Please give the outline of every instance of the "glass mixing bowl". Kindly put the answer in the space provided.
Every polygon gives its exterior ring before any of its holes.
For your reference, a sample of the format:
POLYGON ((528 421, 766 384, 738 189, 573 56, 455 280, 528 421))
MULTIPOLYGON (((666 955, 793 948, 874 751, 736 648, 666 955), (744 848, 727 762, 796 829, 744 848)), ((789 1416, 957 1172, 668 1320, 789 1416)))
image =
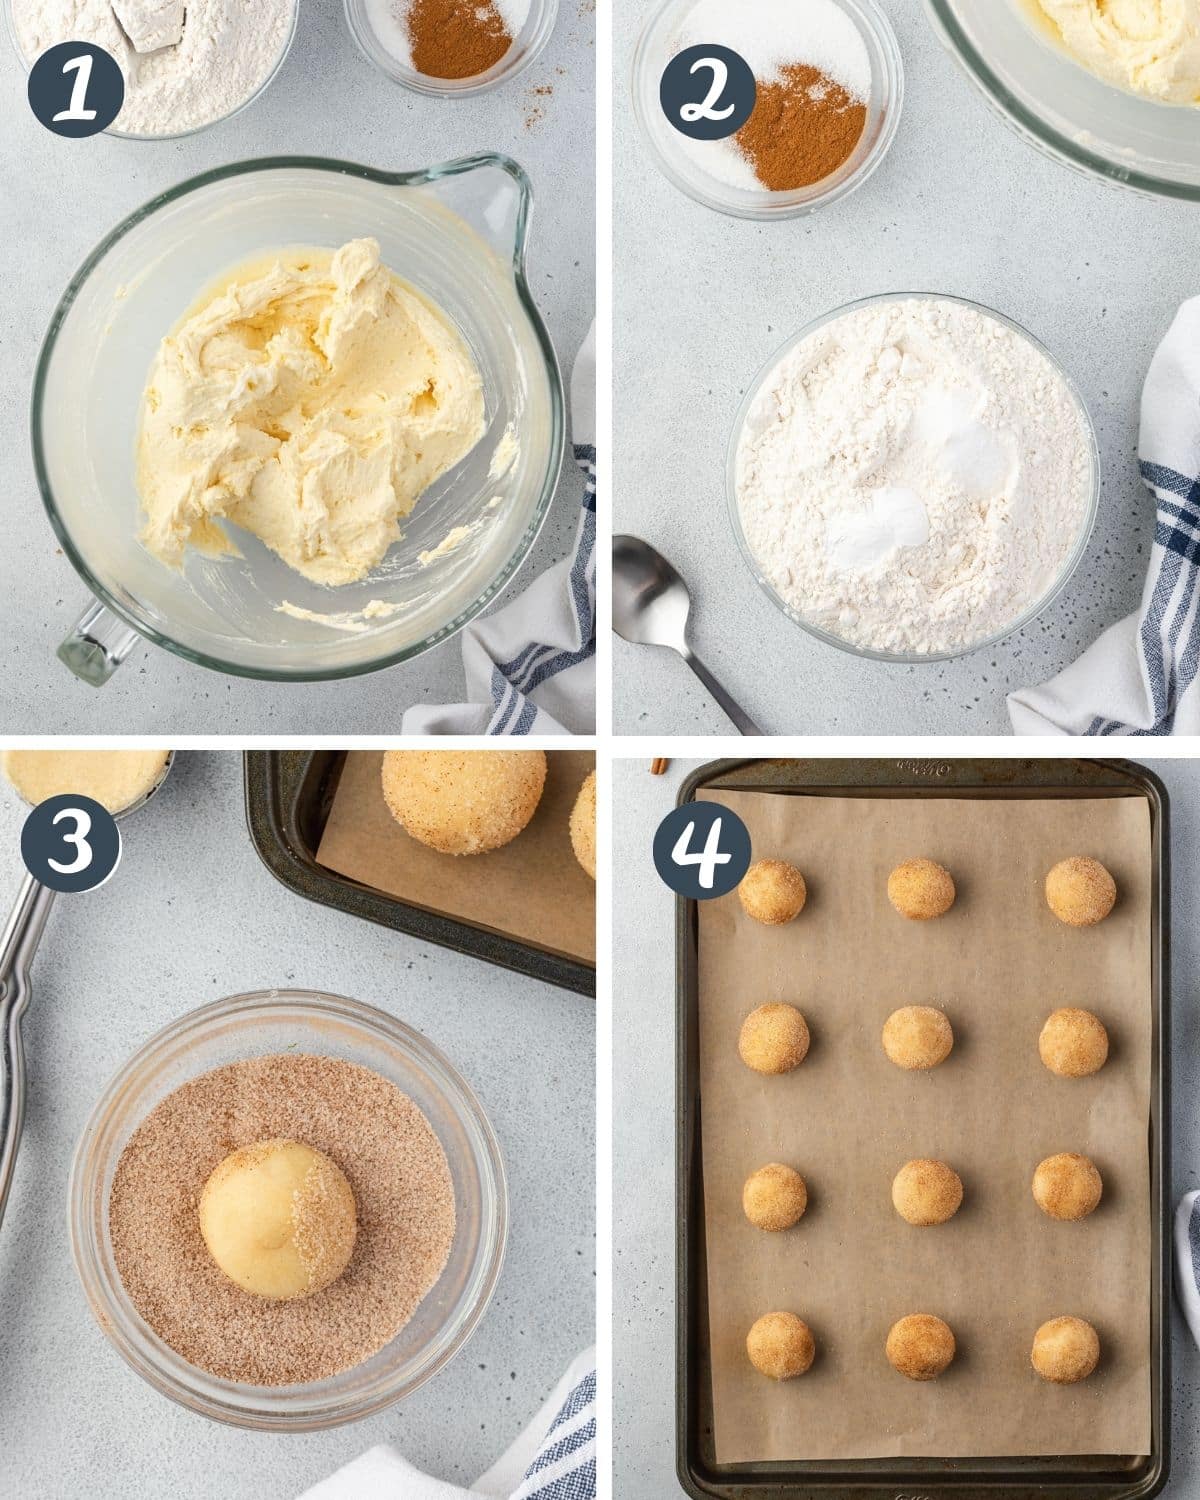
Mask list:
POLYGON ((939 36, 986 98, 1017 133, 1055 159, 1119 184, 1162 195, 1200 202, 1200 109, 1159 103, 1133 95, 1104 82, 1086 71, 1049 39, 1040 37, 1021 0, 925 0, 926 9, 939 36))
POLYGON ((68 556, 97 598, 58 653, 77 674, 96 685, 106 680, 141 635, 201 665, 244 676, 278 680, 330 680, 376 670, 417 655, 460 630, 503 589, 529 553, 548 512, 563 456, 563 390, 551 343, 528 288, 524 263, 532 197, 524 171, 508 157, 488 154, 401 175, 319 158, 271 158, 234 165, 194 178, 151 200, 106 237, 72 280, 47 332, 34 382, 32 429, 35 468, 49 517, 68 556), (134 452, 143 390, 159 342, 221 272, 289 246, 334 246, 367 234, 379 240, 386 264, 444 310, 470 347, 483 376, 486 433, 472 453, 428 489, 404 524, 404 537, 365 581, 333 589, 311 584, 253 538, 236 532, 242 558, 189 557, 182 573, 166 567, 143 548, 134 452), (470 532, 459 546, 438 548, 454 528, 470 532), (296 618, 280 609, 285 604, 319 618, 296 618), (363 612, 377 600, 388 612, 363 612))
POLYGON ((936 663, 966 656, 995 645, 1025 628, 1061 595, 1086 553, 1098 512, 1101 480, 1100 455, 1094 426, 1077 386, 1060 363, 1037 338, 1007 316, 967 299, 934 293, 900 292, 875 295, 841 306, 812 321, 772 355, 753 380, 741 404, 733 426, 727 454, 726 483, 727 510, 741 554, 760 588, 785 616, 815 638, 852 655, 878 661, 906 664, 936 663), (1049 362, 1069 389, 1085 429, 1090 459, 1089 497, 1085 516, 1067 562, 1058 577, 1023 614, 993 634, 956 650, 920 654, 882 651, 858 645, 827 631, 788 604, 764 575, 762 566, 748 543, 743 529, 737 491, 738 453, 746 421, 760 393, 780 362, 796 347, 826 325, 860 308, 880 303, 912 300, 953 302, 975 310, 1002 323, 1033 345, 1049 362))
POLYGON ((853 153, 836 173, 816 184, 790 192, 752 191, 725 183, 705 170, 696 146, 668 123, 660 103, 660 82, 665 66, 677 50, 676 37, 695 0, 663 0, 648 18, 634 52, 632 92, 635 115, 658 168, 680 190, 711 209, 737 217, 766 221, 796 217, 841 199, 863 184, 880 164, 894 140, 902 111, 904 87, 903 58, 890 22, 874 0, 836 0, 859 29, 871 61, 872 91, 864 133, 853 153))
POLYGON ((361 1419, 408 1395, 443 1368, 475 1331, 494 1293, 508 1233, 506 1183, 497 1140, 475 1096, 445 1057, 418 1033, 379 1010, 342 997, 300 990, 280 990, 234 996, 200 1007, 159 1032, 124 1065, 105 1090, 86 1124, 72 1163, 69 1186, 69 1226, 73 1258, 94 1318, 128 1364, 158 1391, 199 1414, 234 1425, 261 1430, 311 1431, 361 1419), (359 1366, 318 1382, 286 1387, 256 1387, 215 1377, 188 1363, 154 1333, 133 1306, 117 1272, 108 1231, 109 1198, 116 1164, 133 1131, 163 1097, 194 1076, 247 1057, 291 1050, 338 1057, 374 1070, 400 1088, 421 1107, 445 1150, 454 1185, 457 1226, 447 1265, 407 1325, 378 1353, 359 1366))
MULTIPOLYGON (((296 35, 299 6, 298 0, 293 0, 290 21, 282 48, 270 70, 255 90, 229 111, 201 124, 184 130, 163 132, 150 135, 141 135, 122 131, 113 126, 103 133, 116 138, 137 141, 155 141, 174 140, 197 134, 232 119, 253 104, 272 83, 284 65, 296 35)), ((19 43, 12 11, 12 0, 8 0, 4 7, 11 43, 26 73, 32 65, 19 43)))
POLYGON ((366 58, 387 77, 417 92, 447 98, 469 97, 494 88, 525 70, 542 51, 553 32, 558 12, 558 0, 532 0, 525 23, 506 54, 491 68, 484 73, 461 79, 445 79, 430 77, 405 64, 384 45, 370 16, 371 0, 344 0, 347 23, 355 43, 366 58))

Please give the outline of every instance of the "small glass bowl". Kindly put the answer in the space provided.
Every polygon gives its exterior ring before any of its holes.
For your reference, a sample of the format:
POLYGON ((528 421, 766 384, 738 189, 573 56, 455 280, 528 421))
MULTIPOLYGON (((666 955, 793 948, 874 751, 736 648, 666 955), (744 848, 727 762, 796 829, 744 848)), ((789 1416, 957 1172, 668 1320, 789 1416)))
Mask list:
MULTIPOLYGON (((256 89, 227 113, 205 122, 182 130, 151 134, 138 134, 122 131, 113 126, 102 133, 117 139, 154 142, 180 139, 198 134, 234 118, 254 103, 276 78, 288 56, 296 35, 300 0, 292 0, 291 17, 286 36, 275 63, 256 89)), ((17 56, 27 73, 31 65, 19 42, 12 13, 12 0, 4 6, 10 38, 17 56)))
POLYGON ((498 1142, 474 1094, 442 1054, 415 1031, 377 1009, 343 997, 309 991, 275 990, 230 997, 198 1008, 158 1033, 122 1067, 94 1107, 74 1155, 69 1182, 69 1226, 73 1259, 94 1317, 127 1363, 157 1390, 194 1412, 235 1426, 272 1431, 313 1431, 365 1418, 411 1393, 446 1365, 476 1329, 493 1295, 500 1273, 507 1233, 507 1191, 498 1142), (128 1297, 115 1264, 109 1232, 109 1197, 118 1160, 132 1133, 160 1100, 190 1078, 243 1058, 292 1050, 342 1058, 375 1071, 400 1088, 423 1110, 446 1152, 454 1187, 457 1224, 447 1265, 406 1326, 384 1348, 362 1364, 321 1381, 287 1387, 258 1387, 218 1378, 185 1361, 146 1324, 128 1297))
POLYGON ((875 0, 835 0, 858 28, 870 56, 872 84, 866 127, 854 152, 836 173, 811 186, 787 192, 751 191, 728 184, 706 172, 689 147, 695 146, 668 123, 658 98, 663 70, 675 51, 675 39, 695 0, 663 0, 648 18, 634 52, 632 93, 635 114, 658 168, 679 189, 708 208, 736 217, 765 221, 799 217, 847 196, 870 177, 888 152, 898 128, 903 105, 904 77, 902 57, 892 25, 875 0))
POLYGON ((419 93, 448 98, 468 97, 490 90, 510 80, 528 67, 547 44, 556 24, 559 0, 532 0, 526 22, 505 55, 486 72, 459 79, 434 78, 404 64, 383 44, 368 14, 372 0, 344 0, 345 15, 350 32, 360 51, 380 71, 394 81, 419 93))
POLYGON ((739 408, 731 433, 726 466, 727 511, 742 555, 760 588, 787 618, 820 641, 860 658, 891 663, 918 665, 958 659, 993 646, 1024 629, 1059 598, 1085 556, 1098 514, 1101 483, 1100 453, 1095 428, 1078 387, 1062 365, 1034 335, 1006 315, 965 298, 926 292, 882 293, 852 302, 819 316, 777 350, 758 372, 739 408), (1058 578, 1027 611, 991 635, 957 649, 930 653, 890 652, 858 645, 822 628, 789 605, 763 575, 762 567, 744 535, 737 491, 738 456, 745 423, 760 393, 781 361, 797 346, 828 324, 860 308, 883 303, 907 301, 949 302, 970 308, 1008 327, 1040 352, 1066 384, 1081 417, 1088 443, 1091 476, 1089 505, 1074 546, 1058 578))

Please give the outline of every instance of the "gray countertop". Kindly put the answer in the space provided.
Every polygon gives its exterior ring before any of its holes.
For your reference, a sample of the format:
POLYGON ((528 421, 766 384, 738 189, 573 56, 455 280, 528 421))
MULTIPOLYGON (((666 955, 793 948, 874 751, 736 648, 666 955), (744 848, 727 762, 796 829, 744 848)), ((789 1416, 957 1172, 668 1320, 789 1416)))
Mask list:
MULTIPOLYGON (((1194 258, 1178 252, 1197 237, 1196 206, 1138 196, 1075 173, 1041 155, 1005 127, 938 42, 920 0, 881 0, 899 35, 908 89, 899 134, 888 158, 862 190, 808 218, 766 225, 729 219, 694 203, 665 181, 646 151, 628 105, 632 47, 653 0, 616 7, 615 68, 615 531, 636 533, 661 546, 693 587, 696 649, 768 733, 1010 733, 1004 696, 1053 675, 1139 601, 1153 528, 1154 504, 1138 480, 1135 457, 1140 390, 1151 356, 1181 301, 1199 291, 1194 258), (866 294, 913 290, 950 293, 996 307, 1039 336, 1079 382, 1100 435, 1105 475, 1099 523, 1079 572, 1064 596, 1033 625, 1001 646, 949 664, 903 667, 858 660, 808 638, 759 591, 733 539, 724 492, 726 446, 741 397, 770 355, 815 316, 866 294)), ((615 722, 621 734, 728 733, 727 722, 676 657, 615 643, 615 722)))
MULTIPOLYGON (((576 1354, 594 1340, 594 1006, 586 1000, 302 900, 274 881, 249 844, 243 812, 240 756, 231 752, 181 753, 168 782, 148 807, 126 824, 123 862, 109 884, 91 895, 58 898, 33 970, 34 997, 24 1025, 29 1064, 29 1114, 12 1197, 0 1235, 0 1497, 67 1500, 100 1493, 112 1500, 174 1496, 182 1500, 287 1500, 375 1443, 394 1441, 412 1462, 444 1479, 466 1485, 491 1464, 535 1412, 576 1354), (295 1436, 246 1432, 209 1422, 159 1396, 125 1365, 92 1319, 71 1262, 66 1230, 66 1179, 73 1148, 101 1088, 132 1052, 166 1023, 200 1004, 233 993, 283 985, 328 990, 379 1006, 419 1029, 446 1054, 475 1090, 498 1135, 509 1178, 512 1234, 496 1298, 475 1335, 448 1368, 402 1403, 369 1420, 324 1433, 295 1436)), ((10 789, 0 783, 0 827, 15 898, 19 867, 16 844, 23 811, 10 789)))
MULTIPOLYGON (((638 1186, 614 1195, 614 1435, 616 1492, 624 1500, 663 1500, 683 1493, 676 1480, 674 1442, 675 1191, 674 1006, 675 969, 673 897, 657 876, 649 855, 649 836, 674 803, 681 782, 700 762, 673 762, 665 778, 653 778, 646 759, 617 761, 614 768, 614 868, 622 873, 613 917, 614 1061, 614 1175, 617 1183, 638 1186)), ((1200 1071, 1193 984, 1200 951, 1200 765, 1182 760, 1148 762, 1166 784, 1172 800, 1174 1199, 1200 1186, 1200 1071)), ((1200 1440, 1194 1415, 1200 1396, 1200 1357, 1174 1304, 1171 1319, 1174 1365, 1173 1476, 1165 1494, 1178 1500, 1200 1494, 1200 1440)))
MULTIPOLYGON (((256 684, 195 667, 156 647, 138 645, 118 675, 100 692, 75 682, 53 653, 87 600, 86 589, 57 545, 38 496, 30 455, 28 412, 32 375, 44 332, 68 280, 96 243, 121 219, 155 193, 199 172, 247 157, 304 153, 342 157, 397 171, 483 150, 503 150, 521 162, 531 177, 536 203, 529 262, 530 284, 567 375, 594 315, 594 6, 590 0, 562 0, 555 35, 531 68, 501 88, 467 100, 428 99, 393 84, 359 54, 346 27, 341 0, 300 0, 298 35, 282 71, 261 98, 236 118, 192 137, 173 141, 63 140, 41 127, 24 103, 25 73, 0 25, 0 93, 6 101, 0 159, 0 202, 4 202, 5 294, 0 301, 0 474, 9 518, 0 620, 9 666, 6 690, 10 720, 26 733, 375 733, 394 729, 408 707, 463 698, 460 643, 450 640, 409 664, 349 682, 321 684, 256 684)), ((581 490, 578 472, 568 457, 546 528, 506 598, 571 549, 581 490)))

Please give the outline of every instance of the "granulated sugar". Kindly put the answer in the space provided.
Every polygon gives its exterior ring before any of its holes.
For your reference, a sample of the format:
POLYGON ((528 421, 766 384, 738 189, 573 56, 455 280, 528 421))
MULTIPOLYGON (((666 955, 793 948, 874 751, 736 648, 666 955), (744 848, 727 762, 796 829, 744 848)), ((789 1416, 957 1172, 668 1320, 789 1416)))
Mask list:
POLYGON ((372 1357, 405 1326, 446 1265, 455 1231, 454 1191, 449 1166, 438 1138, 418 1106, 384 1077, 344 1060, 303 1054, 283 1054, 249 1059, 202 1074, 162 1100, 133 1134, 117 1165, 110 1198, 110 1234, 118 1272, 136 1309, 159 1336, 187 1361, 225 1379, 263 1386, 285 1386, 326 1378, 372 1357), (275 1136, 295 1139, 327 1154, 346 1174, 357 1202, 358 1233, 353 1256, 341 1278, 319 1294, 292 1302, 273 1302, 245 1293, 218 1270, 201 1238, 197 1208, 208 1175, 232 1151, 275 1136))

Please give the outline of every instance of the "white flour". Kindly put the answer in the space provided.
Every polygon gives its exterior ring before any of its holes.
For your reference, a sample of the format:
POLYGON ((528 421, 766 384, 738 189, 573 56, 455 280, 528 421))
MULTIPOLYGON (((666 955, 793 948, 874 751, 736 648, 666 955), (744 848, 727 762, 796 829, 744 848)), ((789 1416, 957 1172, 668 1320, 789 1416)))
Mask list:
MULTIPOLYGON (((110 0, 12 0, 12 14, 19 45, 30 62, 52 44, 67 40, 90 41, 113 53, 126 79, 126 99, 114 128, 123 133, 141 136, 169 135, 194 129, 226 116, 253 95, 275 67, 290 32, 296 0, 187 0, 182 42, 143 54, 131 46, 115 16, 110 0)), ((145 7, 128 6, 130 16, 145 7)))
POLYGON ((1093 480, 1091 442, 1085 418, 1064 379, 1039 349, 998 320, 955 302, 912 299, 869 305, 838 318, 798 345, 771 373, 748 415, 737 455, 738 502, 745 535, 767 581, 800 616, 852 644, 891 653, 926 654, 966 650, 1013 624, 1052 588, 1071 555, 1087 518, 1093 480))

